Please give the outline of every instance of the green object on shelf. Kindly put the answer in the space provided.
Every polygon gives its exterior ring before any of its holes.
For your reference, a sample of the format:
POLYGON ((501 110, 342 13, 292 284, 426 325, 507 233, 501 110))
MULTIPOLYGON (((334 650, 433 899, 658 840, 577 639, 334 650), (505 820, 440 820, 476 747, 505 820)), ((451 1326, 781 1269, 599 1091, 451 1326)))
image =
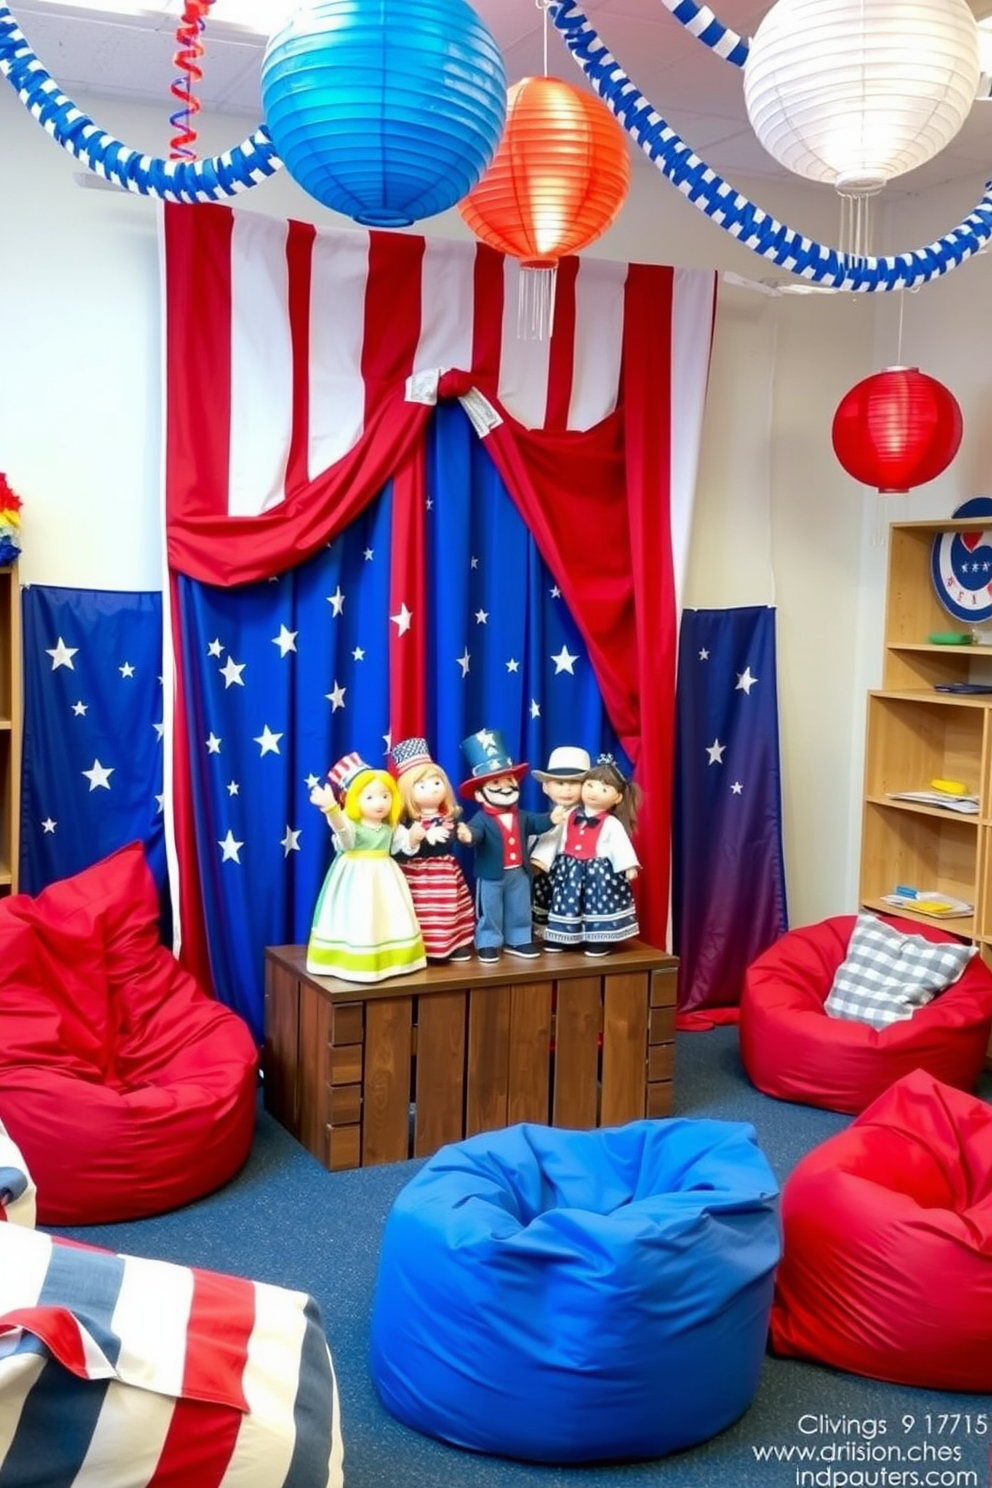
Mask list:
POLYGON ((946 633, 934 633, 928 636, 928 640, 930 644, 966 646, 973 644, 973 638, 971 634, 966 632, 950 632, 946 633))

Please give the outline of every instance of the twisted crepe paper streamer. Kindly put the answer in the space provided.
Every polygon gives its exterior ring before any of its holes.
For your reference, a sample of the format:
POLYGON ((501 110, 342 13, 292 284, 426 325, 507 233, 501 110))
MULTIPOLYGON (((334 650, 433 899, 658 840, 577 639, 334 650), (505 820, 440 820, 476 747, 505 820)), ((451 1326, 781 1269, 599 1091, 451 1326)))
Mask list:
POLYGON ((193 94, 193 84, 202 81, 203 73, 198 63, 205 51, 200 37, 205 29, 205 16, 213 0, 185 0, 184 12, 176 32, 177 50, 174 57, 174 66, 181 70, 181 75, 172 80, 170 91, 183 106, 170 115, 170 124, 177 132, 170 141, 171 158, 196 159, 195 151, 191 148, 198 137, 191 121, 201 108, 200 100, 193 94))

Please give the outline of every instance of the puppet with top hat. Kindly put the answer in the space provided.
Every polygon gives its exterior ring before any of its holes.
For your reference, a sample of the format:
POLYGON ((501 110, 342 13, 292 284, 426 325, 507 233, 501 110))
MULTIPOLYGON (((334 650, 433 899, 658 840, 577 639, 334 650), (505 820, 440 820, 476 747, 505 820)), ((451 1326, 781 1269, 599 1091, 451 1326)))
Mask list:
POLYGON ((526 762, 515 763, 508 753, 501 732, 482 728, 461 744, 471 774, 460 786, 460 795, 476 801, 482 809, 466 823, 458 823, 458 840, 473 846, 475 855, 477 925, 474 938, 480 962, 497 962, 504 948, 507 953, 526 958, 538 957, 541 948, 533 942, 530 877, 526 848, 528 839, 548 832, 565 814, 557 807, 554 813, 536 813, 518 808, 520 781, 530 768, 526 762))
POLYGON ((403 807, 403 816, 394 833, 392 850, 407 882, 418 917, 429 961, 463 961, 471 958, 475 919, 473 904, 462 870, 453 852, 457 818, 462 814, 446 773, 432 758, 425 738, 411 737, 398 742, 390 751, 390 768, 396 779, 403 807))
POLYGON ((355 752, 341 758, 327 774, 327 783, 315 786, 309 798, 327 817, 336 851, 317 900, 307 950, 306 971, 363 983, 373 983, 426 966, 425 948, 409 888, 391 854, 393 833, 402 808, 396 782, 386 771, 372 768, 355 752))

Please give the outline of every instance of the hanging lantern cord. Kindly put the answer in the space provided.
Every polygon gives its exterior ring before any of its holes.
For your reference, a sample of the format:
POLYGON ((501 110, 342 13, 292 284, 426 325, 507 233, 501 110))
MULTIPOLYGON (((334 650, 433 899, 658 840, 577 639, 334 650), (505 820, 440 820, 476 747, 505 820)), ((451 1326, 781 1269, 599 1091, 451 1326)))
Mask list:
POLYGON ((548 58, 549 8, 552 0, 535 0, 535 5, 543 13, 543 75, 548 76, 548 58))

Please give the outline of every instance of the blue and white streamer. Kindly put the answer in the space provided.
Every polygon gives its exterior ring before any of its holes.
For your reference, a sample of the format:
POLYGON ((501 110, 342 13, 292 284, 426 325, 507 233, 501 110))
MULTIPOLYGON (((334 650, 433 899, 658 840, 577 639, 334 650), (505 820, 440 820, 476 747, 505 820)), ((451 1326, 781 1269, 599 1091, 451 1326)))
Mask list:
POLYGON ((695 4, 695 0, 663 0, 663 3, 673 16, 686 30, 719 56, 738 68, 743 68, 749 54, 750 42, 720 22, 708 6, 695 4))
POLYGON ((234 196, 274 174, 282 164, 263 125, 239 145, 220 155, 195 161, 155 158, 133 150, 101 129, 66 97, 36 57, 5 4, 0 3, 0 71, 5 75, 27 109, 60 146, 96 174, 131 192, 176 202, 206 202, 234 196))
POLYGON ((917 288, 949 271, 982 250, 992 238, 992 181, 971 213, 940 240, 896 256, 855 258, 797 233, 749 201, 726 182, 696 154, 641 93, 613 57, 574 0, 551 0, 548 13, 570 52, 595 90, 631 137, 667 179, 679 189, 695 207, 761 257, 809 281, 839 290, 869 292, 917 288))

